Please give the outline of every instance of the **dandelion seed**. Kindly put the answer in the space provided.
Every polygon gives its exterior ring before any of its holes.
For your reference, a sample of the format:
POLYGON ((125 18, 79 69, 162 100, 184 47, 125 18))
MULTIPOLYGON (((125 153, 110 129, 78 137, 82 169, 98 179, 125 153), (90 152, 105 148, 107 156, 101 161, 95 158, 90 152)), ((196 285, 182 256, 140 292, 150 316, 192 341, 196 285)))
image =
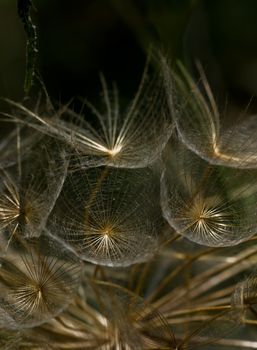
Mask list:
POLYGON ((157 67, 152 78, 148 62, 145 69, 138 91, 126 110, 122 112, 120 110, 118 92, 115 86, 109 91, 105 80, 101 75, 101 80, 103 92, 104 112, 100 111, 88 101, 82 102, 87 108, 84 114, 78 115, 68 107, 60 112, 61 117, 55 117, 49 118, 39 115, 20 104, 7 100, 11 105, 17 108, 18 112, 16 116, 9 115, 8 117, 33 128, 43 133, 58 139, 67 145, 67 151, 72 161, 71 165, 75 170, 81 167, 89 167, 107 165, 117 167, 134 168, 147 166, 157 160, 171 135, 173 124, 168 106, 164 80, 161 70, 157 67), (90 114, 95 123, 95 128, 87 122, 90 114))
POLYGON ((0 303, 0 307, 5 313, 7 317, 2 317, 1 326, 8 328, 22 328, 33 327, 47 321, 59 313, 68 306, 75 294, 79 285, 81 266, 77 258, 71 253, 64 251, 64 247, 51 239, 42 236, 41 239, 19 243, 19 249, 17 252, 17 244, 11 243, 8 253, 1 258, 0 279, 0 288, 1 294, 0 303))
POLYGON ((127 265, 144 260, 154 253, 162 237, 163 220, 158 201, 159 195, 159 181, 152 170, 146 168, 133 170, 97 167, 69 174, 49 221, 48 227, 51 234, 60 238, 74 248, 81 258, 95 263, 107 265, 127 265))
MULTIPOLYGON (((190 75, 183 66, 179 64, 180 74, 172 74, 167 64, 163 64, 163 69, 168 81, 170 78, 175 86, 169 93, 173 95, 170 99, 170 106, 180 138, 192 151, 213 164, 216 164, 238 168, 257 168, 257 116, 245 116, 240 120, 239 116, 233 119, 233 125, 225 126, 221 125, 222 119, 214 98, 209 85, 201 67, 199 67, 203 86, 204 94, 194 82, 190 75)), ((166 83, 167 90, 171 90, 169 83, 166 83)))
POLYGON ((41 146, 31 149, 30 153, 23 162, 16 165, 5 170, 0 170, 2 177, 0 185, 0 230, 8 234, 10 240, 16 233, 28 237, 39 236, 46 223, 48 217, 60 192, 66 174, 67 164, 61 157, 59 148, 56 148, 54 144, 48 145, 43 143, 41 146))
POLYGON ((257 195, 257 188, 256 175, 253 169, 250 173, 247 169, 237 169, 228 167, 224 167, 210 164, 189 150, 181 143, 174 141, 170 146, 170 150, 167 150, 166 157, 166 169, 162 175, 161 194, 162 205, 164 216, 174 229, 191 240, 197 243, 209 246, 228 246, 237 244, 247 239, 256 233, 257 225, 257 209, 256 205, 257 195))

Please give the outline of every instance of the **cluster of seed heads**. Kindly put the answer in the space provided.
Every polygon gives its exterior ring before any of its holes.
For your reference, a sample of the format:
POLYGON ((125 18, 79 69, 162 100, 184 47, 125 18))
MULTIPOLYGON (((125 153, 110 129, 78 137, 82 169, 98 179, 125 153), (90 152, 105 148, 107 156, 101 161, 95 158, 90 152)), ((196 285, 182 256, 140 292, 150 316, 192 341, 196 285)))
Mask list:
POLYGON ((146 66, 137 92, 128 106, 120 106, 117 86, 109 87, 101 75, 103 110, 85 100, 80 114, 69 105, 56 109, 47 101, 43 107, 29 108, 24 104, 5 99, 12 112, 2 112, 2 125, 7 122, 12 131, 0 141, 0 341, 1 349, 47 349, 56 350, 90 349, 111 350, 170 349, 177 350, 202 348, 257 349, 256 343, 248 331, 246 339, 234 335, 243 323, 250 329, 257 326, 257 277, 253 272, 245 281, 239 280, 246 271, 252 270, 257 261, 257 116, 238 117, 224 126, 209 85, 201 69, 201 80, 197 85, 180 63, 174 72, 165 57, 158 53, 146 66))

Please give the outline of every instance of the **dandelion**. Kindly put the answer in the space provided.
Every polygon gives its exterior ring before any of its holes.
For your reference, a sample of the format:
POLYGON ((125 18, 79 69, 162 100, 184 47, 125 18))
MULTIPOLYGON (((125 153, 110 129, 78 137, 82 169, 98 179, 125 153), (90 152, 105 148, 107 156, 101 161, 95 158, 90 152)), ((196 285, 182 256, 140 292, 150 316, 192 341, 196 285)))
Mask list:
POLYGON ((86 106, 77 114, 69 104, 56 111, 46 104, 41 112, 8 100, 17 111, 4 115, 17 126, 0 145, 0 348, 6 350, 16 349, 51 350, 143 350, 248 349, 257 349, 254 330, 257 323, 256 294, 257 280, 255 274, 237 284, 245 273, 254 269, 257 259, 257 190, 255 138, 256 117, 252 116, 230 128, 221 125, 219 112, 205 77, 202 74, 203 94, 182 66, 180 74, 171 74, 167 60, 162 55, 154 73, 147 65, 137 94, 127 109, 120 108, 117 88, 108 89, 105 79, 101 76, 103 108, 93 106, 89 101, 81 101, 86 106), (174 114, 177 134, 171 136, 173 125, 171 118, 174 114))
MULTIPOLYGON (((160 68, 156 67, 156 72, 151 76, 149 64, 147 63, 137 93, 125 111, 120 111, 118 91, 115 85, 110 92, 102 75, 101 80, 103 92, 104 112, 100 111, 88 101, 82 101, 88 108, 85 115, 79 114, 67 107, 63 109, 51 118, 40 115, 13 101, 7 100, 9 104, 17 109, 17 113, 13 115, 4 114, 11 119, 29 126, 43 133, 58 139, 68 146, 67 151, 71 158, 75 157, 73 167, 77 168, 82 167, 108 165, 117 167, 134 168, 147 166, 157 160, 171 135, 173 124, 167 102, 164 79, 160 68), (89 124, 89 114, 94 121, 95 127, 89 124)), ((162 59, 161 55, 158 59, 162 59)))
POLYGON ((162 176, 161 197, 163 212, 164 216, 172 227, 179 233, 193 241, 200 244, 210 246, 227 246, 237 244, 247 239, 255 234, 257 228, 256 224, 257 210, 256 204, 257 196, 257 192, 256 175, 254 171, 249 172, 247 169, 238 169, 214 165, 210 164, 186 148, 179 141, 175 141, 170 145, 170 149, 166 154, 166 169, 162 176))
POLYGON ((81 258, 94 263, 108 265, 120 265, 124 266, 147 259, 155 252, 162 238, 163 221, 158 199, 159 195, 159 180, 151 169, 122 169, 99 167, 74 172, 68 175, 50 218, 48 228, 51 234, 59 238, 74 248, 81 258))
POLYGON ((0 278, 0 286, 1 296, 0 300, 1 316, 1 326, 7 328, 14 329, 33 327, 47 321, 62 311, 71 301, 77 291, 79 284, 81 267, 80 263, 73 254, 64 249, 60 244, 48 238, 43 237, 28 241, 13 242, 5 255, 1 257, 0 278))
POLYGON ((212 163, 227 166, 238 168, 257 168, 257 119, 255 115, 243 116, 244 118, 237 117, 233 119, 233 124, 229 123, 226 127, 221 122, 225 120, 221 116, 209 85, 201 67, 199 67, 203 91, 193 80, 190 75, 183 66, 179 63, 179 73, 172 73, 169 67, 164 63, 163 68, 166 79, 167 92, 173 95, 169 100, 170 107, 179 136, 186 146, 201 157, 212 163), (175 87, 171 87, 170 79, 175 87))
MULTIPOLYGON (((67 164, 61 156, 61 150, 55 147, 54 143, 48 145, 42 142, 39 146, 32 148, 26 158, 21 161, 20 153, 17 154, 17 164, 7 169, 0 170, 1 175, 0 192, 0 230, 9 234, 11 240, 15 233, 27 237, 39 236, 46 223, 48 216, 52 209, 62 187, 66 174, 67 164)), ((21 144, 18 151, 22 148, 21 144)))

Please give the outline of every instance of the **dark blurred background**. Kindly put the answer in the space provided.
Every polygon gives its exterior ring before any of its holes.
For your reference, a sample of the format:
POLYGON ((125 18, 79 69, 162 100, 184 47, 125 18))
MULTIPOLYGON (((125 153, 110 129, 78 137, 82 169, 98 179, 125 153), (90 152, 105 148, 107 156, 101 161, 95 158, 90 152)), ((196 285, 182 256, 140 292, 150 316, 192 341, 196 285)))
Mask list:
MULTIPOLYGON (((99 72, 103 72, 108 81, 116 81, 124 96, 132 96, 137 86, 144 66, 149 45, 153 43, 169 54, 173 63, 178 59, 182 60, 194 74, 194 62, 200 59, 211 85, 218 99, 229 99, 235 106, 244 107, 257 92, 257 1, 251 0, 130 0, 33 0, 34 8, 32 12, 33 20, 38 27, 39 43, 39 52, 37 68, 52 99, 64 102, 77 95, 84 96, 92 100, 99 94, 99 72)), ((25 49, 26 37, 17 13, 17 0, 0 0, 0 95, 20 100, 24 96, 23 85, 25 70, 25 49)))

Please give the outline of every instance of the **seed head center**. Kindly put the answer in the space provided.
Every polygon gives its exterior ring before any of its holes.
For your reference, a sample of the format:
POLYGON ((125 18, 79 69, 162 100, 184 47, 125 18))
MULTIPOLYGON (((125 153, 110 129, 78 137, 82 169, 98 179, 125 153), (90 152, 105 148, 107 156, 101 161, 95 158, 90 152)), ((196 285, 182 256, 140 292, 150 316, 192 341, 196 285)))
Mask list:
POLYGON ((110 236, 111 238, 114 234, 114 231, 112 227, 107 227, 109 226, 105 227, 101 230, 102 235, 103 235, 109 238, 110 236))
POLYGON ((118 146, 114 146, 112 149, 108 149, 108 154, 112 157, 114 157, 121 151, 122 147, 121 145, 116 145, 118 146))

